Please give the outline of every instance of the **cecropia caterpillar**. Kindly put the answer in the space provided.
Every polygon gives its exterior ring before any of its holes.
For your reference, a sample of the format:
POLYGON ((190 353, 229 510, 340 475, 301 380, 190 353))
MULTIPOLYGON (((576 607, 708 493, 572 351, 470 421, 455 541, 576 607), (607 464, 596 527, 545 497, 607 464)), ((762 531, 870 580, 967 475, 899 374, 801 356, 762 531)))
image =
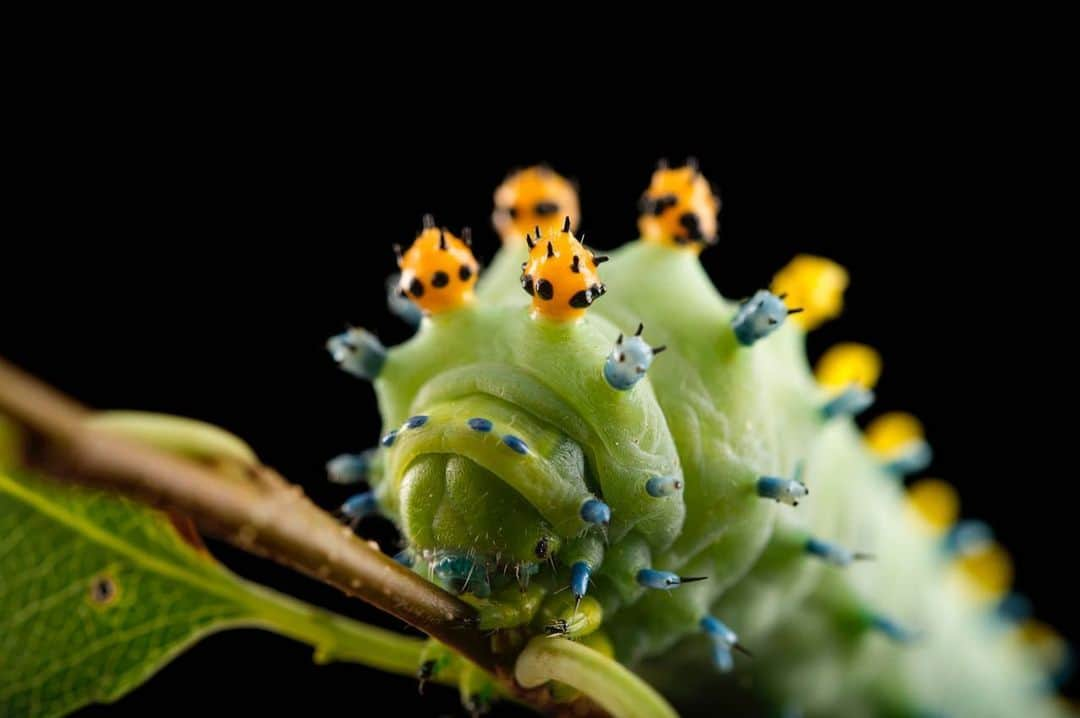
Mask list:
MULTIPOLYGON (((371 490, 345 501, 340 512, 354 522, 375 511, 395 521, 407 545, 400 560, 477 606, 485 631, 582 642, 637 670, 687 712, 706 712, 717 691, 750 691, 761 704, 801 715, 906 715, 1053 716, 1063 712, 1047 688, 1063 650, 1060 640, 1007 613, 1010 570, 1007 555, 990 537, 957 523, 956 494, 939 480, 903 481, 927 466, 931 451, 915 418, 887 412, 861 430, 851 418, 870 407, 881 361, 873 350, 857 343, 834 346, 811 371, 805 356, 805 333, 841 313, 846 271, 826 258, 800 255, 742 303, 717 293, 697 259, 700 250, 717 242, 719 200, 695 164, 658 168, 640 202, 640 238, 605 256, 587 248, 575 233, 579 205, 572 185, 549 168, 535 167, 511 175, 496 193, 493 219, 504 245, 482 277, 466 231, 456 235, 427 217, 411 248, 398 252, 399 277, 392 286, 391 307, 410 321, 423 314, 414 338, 388 350, 365 330, 351 329, 328 344, 341 368, 374 382, 385 428, 378 448, 332 460, 329 474, 338 483, 367 481, 371 490), (753 681, 717 681, 716 671, 744 674, 753 681)), ((434 657, 417 669, 425 680, 441 665, 434 657)), ((554 686, 567 701, 575 694, 554 686)))

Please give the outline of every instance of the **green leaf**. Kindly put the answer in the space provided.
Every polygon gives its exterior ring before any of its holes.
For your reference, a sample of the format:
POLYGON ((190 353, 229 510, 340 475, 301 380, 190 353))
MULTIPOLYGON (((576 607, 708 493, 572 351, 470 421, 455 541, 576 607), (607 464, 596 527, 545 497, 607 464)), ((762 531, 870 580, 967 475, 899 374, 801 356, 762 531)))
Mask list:
MULTIPOLYGON (((206 634, 238 625, 266 629, 314 646, 316 662, 349 661, 412 677, 420 664, 425 641, 353 621, 238 578, 195 545, 184 540, 164 514, 116 496, 28 476, 0 472, 0 716, 61 716, 91 702, 112 702, 139 685, 180 652, 206 634)), ((458 672, 446 671, 434 680, 451 683, 458 672)))
POLYGON ((218 564, 183 541, 163 515, 111 496, 29 478, 0 475, 0 715, 39 716, 63 715, 87 703, 113 701, 148 678, 180 651, 211 631, 256 621, 251 601, 245 600, 243 584, 218 564))

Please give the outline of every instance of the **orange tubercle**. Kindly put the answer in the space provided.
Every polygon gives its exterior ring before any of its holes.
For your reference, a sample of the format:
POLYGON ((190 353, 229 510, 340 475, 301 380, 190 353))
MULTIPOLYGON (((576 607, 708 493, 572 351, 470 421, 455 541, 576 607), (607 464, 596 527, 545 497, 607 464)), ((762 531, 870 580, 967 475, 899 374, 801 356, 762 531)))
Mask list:
POLYGON ((493 224, 504 243, 523 242, 526 234, 532 231, 535 226, 546 227, 560 222, 564 216, 571 216, 571 231, 576 230, 580 217, 578 194, 572 183, 547 166, 539 165, 516 171, 509 175, 497 189, 494 196, 495 208, 492 217, 493 224))
POLYGON ((479 267, 468 244, 445 229, 435 227, 429 215, 425 220, 425 226, 406 253, 399 255, 398 265, 400 269, 399 292, 408 297, 427 314, 435 314, 447 311, 472 302, 479 267))
POLYGON ((606 257, 596 255, 584 247, 570 232, 570 218, 566 217, 563 227, 559 229, 552 228, 542 233, 536 227, 536 237, 529 235, 527 240, 531 245, 529 259, 524 264, 521 279, 523 289, 532 296, 532 317, 541 316, 560 321, 576 320, 582 317, 591 303, 606 291, 597 270, 606 257))
POLYGON ((717 215, 721 204, 709 183, 692 162, 678 168, 659 167, 654 173, 649 187, 642 197, 640 202, 642 213, 639 219, 639 230, 644 240, 700 252, 704 246, 715 243, 718 229, 717 215))

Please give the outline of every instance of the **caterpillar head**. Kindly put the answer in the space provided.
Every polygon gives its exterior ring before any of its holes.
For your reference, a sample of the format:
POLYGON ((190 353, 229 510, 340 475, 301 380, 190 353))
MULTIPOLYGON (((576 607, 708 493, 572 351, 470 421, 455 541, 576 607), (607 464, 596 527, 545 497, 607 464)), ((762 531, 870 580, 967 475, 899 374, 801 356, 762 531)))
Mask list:
POLYGON ((577 192, 572 183, 545 165, 540 165, 517 171, 508 176, 496 190, 494 197, 495 207, 492 217, 493 224, 504 242, 518 242, 536 226, 549 226, 565 215, 574 219, 570 230, 576 229, 580 214, 577 192))
POLYGON ((606 291, 599 278, 598 266, 607 258, 595 255, 584 247, 572 234, 570 217, 566 216, 561 231, 549 231, 545 237, 536 226, 536 238, 525 236, 530 248, 529 260, 524 263, 521 281, 523 289, 532 296, 532 316, 542 316, 562 321, 577 319, 584 315, 587 308, 606 291))
POLYGON ((436 228, 432 216, 427 214, 424 218, 424 227, 408 250, 403 254, 397 245, 394 250, 398 253, 398 265, 401 270, 398 291, 402 296, 407 296, 427 314, 435 314, 456 308, 473 300, 478 271, 478 264, 470 248, 470 233, 467 229, 462 232, 464 239, 458 238, 444 228, 436 228))
POLYGON ((662 162, 654 173, 649 187, 640 199, 639 229, 644 240, 654 242, 688 248, 696 252, 706 245, 715 243, 717 232, 717 215, 721 203, 706 179, 699 171, 695 162, 690 159, 685 166, 672 169, 662 162))

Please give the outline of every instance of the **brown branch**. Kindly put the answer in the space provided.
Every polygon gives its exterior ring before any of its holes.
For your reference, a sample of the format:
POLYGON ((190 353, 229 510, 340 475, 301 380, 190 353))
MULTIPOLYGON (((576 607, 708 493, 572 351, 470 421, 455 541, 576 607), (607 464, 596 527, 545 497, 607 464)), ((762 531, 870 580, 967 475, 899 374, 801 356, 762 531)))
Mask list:
MULTIPOLYGON (((128 495, 157 507, 178 511, 193 518, 201 531, 291 567, 384 610, 447 645, 512 686, 513 655, 492 653, 491 641, 474 627, 476 616, 474 609, 371 547, 310 501, 299 488, 264 466, 253 469, 255 481, 228 480, 201 465, 86 426, 86 408, 0 359, 0 413, 10 417, 29 434, 27 462, 58 476, 128 495)), ((514 696, 543 709, 545 691, 524 692, 518 686, 514 696)))

